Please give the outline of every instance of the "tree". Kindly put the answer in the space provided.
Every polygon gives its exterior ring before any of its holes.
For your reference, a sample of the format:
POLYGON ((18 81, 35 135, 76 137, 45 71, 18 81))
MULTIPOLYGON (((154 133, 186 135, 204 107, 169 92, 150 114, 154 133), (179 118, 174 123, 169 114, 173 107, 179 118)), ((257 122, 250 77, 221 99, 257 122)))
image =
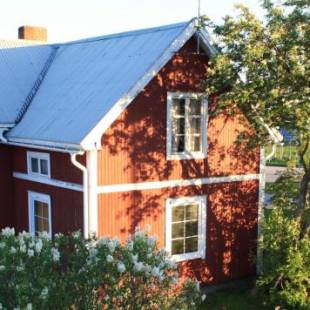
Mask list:
POLYGON ((207 21, 207 25, 212 26, 216 40, 215 44, 216 54, 211 60, 206 81, 206 91, 210 97, 216 97, 217 109, 229 108, 233 105, 243 112, 255 130, 256 136, 250 138, 251 143, 263 145, 270 142, 265 128, 281 127, 295 132, 298 140, 298 156, 303 168, 303 175, 299 185, 299 193, 294 212, 295 216, 302 228, 302 234, 310 233, 310 218, 309 214, 310 196, 309 190, 310 176, 310 81, 310 23, 309 0, 286 0, 277 5, 271 0, 264 0, 262 5, 266 13, 264 21, 260 20, 244 6, 238 5, 238 17, 226 16, 222 25, 215 25, 207 21))

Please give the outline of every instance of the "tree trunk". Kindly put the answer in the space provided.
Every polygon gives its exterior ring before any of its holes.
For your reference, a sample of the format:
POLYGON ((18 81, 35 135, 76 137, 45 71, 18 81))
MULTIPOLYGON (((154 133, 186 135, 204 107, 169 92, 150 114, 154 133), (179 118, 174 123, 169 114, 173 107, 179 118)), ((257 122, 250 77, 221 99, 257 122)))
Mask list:
POLYGON ((310 230, 310 218, 309 214, 307 214, 306 210, 307 206, 307 196, 309 195, 310 187, 309 189, 310 181, 310 169, 306 169, 304 174, 300 183, 299 196, 298 201, 297 218, 301 223, 303 226, 302 233, 303 235, 308 231, 310 230), (304 218, 305 215, 309 215, 308 216, 308 218, 304 218))

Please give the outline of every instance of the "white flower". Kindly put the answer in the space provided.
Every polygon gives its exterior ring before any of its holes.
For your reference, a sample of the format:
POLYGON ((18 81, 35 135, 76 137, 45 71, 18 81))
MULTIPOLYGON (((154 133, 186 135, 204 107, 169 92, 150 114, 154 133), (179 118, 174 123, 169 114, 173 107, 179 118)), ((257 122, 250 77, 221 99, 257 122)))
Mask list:
POLYGON ((29 303, 28 302, 26 310, 27 309, 28 310, 32 310, 32 305, 33 304, 29 303))
POLYGON ((97 256, 98 252, 99 251, 95 248, 91 248, 89 251, 89 254, 90 258, 95 258, 97 256))
POLYGON ((54 262, 58 262, 60 259, 60 254, 58 250, 59 249, 53 248, 51 249, 52 259, 54 262))
MULTIPOLYGON (((0 271, 1 271, 5 270, 5 266, 4 265, 0 265, 0 271)), ((1 308, 0 307, 0 309, 1 309, 1 308)))
POLYGON ((201 297, 201 299, 203 302, 206 298, 206 295, 204 293, 201 297))
POLYGON ((42 299, 46 299, 48 294, 48 288, 46 287, 41 291, 40 298, 42 299))
POLYGON ((130 240, 129 242, 128 240, 127 247, 129 251, 133 251, 134 245, 133 241, 130 240))
POLYGON ((0 310, 4 309, 3 308, 2 304, 0 302, 0 310))
POLYGON ((2 230, 1 232, 3 236, 8 236, 6 237, 13 236, 15 235, 15 230, 16 229, 7 227, 3 229, 2 230))
POLYGON ((151 273, 152 276, 160 278, 162 277, 162 272, 159 268, 155 266, 155 267, 152 268, 151 273))
MULTIPOLYGON (((45 231, 43 231, 39 233, 39 237, 46 240, 50 239, 50 235, 45 231)), ((59 235, 61 234, 56 234, 59 235)))
POLYGON ((154 236, 150 237, 149 237, 147 241, 148 246, 150 247, 154 247, 157 241, 157 238, 154 236))
POLYGON ((5 243, 4 242, 0 242, 0 248, 4 248, 5 247, 5 243))
POLYGON ((35 247, 35 249, 37 253, 40 253, 42 249, 43 245, 42 240, 40 239, 36 242, 35 247))
POLYGON ((20 252, 22 253, 26 253, 27 249, 25 244, 24 244, 20 246, 20 252))
POLYGON ((17 251, 15 247, 11 247, 10 252, 11 254, 15 254, 17 251))
POLYGON ((80 231, 77 231, 72 233, 72 237, 75 239, 78 239, 82 236, 81 235, 80 231))
POLYGON ((138 254, 134 254, 136 255, 132 254, 131 257, 132 262, 134 263, 138 261, 138 254))
POLYGON ((114 258, 110 255, 107 255, 107 259, 106 257, 108 263, 109 263, 113 262, 114 258))
POLYGON ((17 272, 18 270, 19 272, 24 270, 24 267, 22 266, 17 266, 16 268, 17 272))
POLYGON ((116 246, 115 242, 111 240, 110 242, 109 240, 108 247, 111 253, 113 253, 115 250, 116 246))
POLYGON ((144 264, 141 262, 135 262, 134 265, 134 270, 135 272, 139 272, 143 270, 144 268, 144 264))
POLYGON ((109 239, 107 238, 102 238, 98 240, 97 244, 98 246, 102 246, 108 244, 109 243, 109 239))
POLYGON ((34 255, 34 251, 32 249, 28 249, 27 253, 29 257, 33 257, 34 255))
POLYGON ((125 272, 126 268, 124 264, 120 262, 120 263, 117 264, 117 269, 119 273, 121 273, 125 272))

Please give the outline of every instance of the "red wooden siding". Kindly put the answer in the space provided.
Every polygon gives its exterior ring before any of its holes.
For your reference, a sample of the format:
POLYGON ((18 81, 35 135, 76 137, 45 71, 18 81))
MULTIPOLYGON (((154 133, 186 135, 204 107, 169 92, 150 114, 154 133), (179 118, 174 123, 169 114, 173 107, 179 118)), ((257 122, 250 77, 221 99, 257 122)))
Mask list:
MULTIPOLYGON (((19 147, 15 147, 12 152, 13 156, 13 171, 16 172, 27 173, 27 151, 48 153, 50 154, 51 170, 51 178, 62 181, 75 183, 82 184, 83 177, 82 173, 79 169, 72 165, 70 160, 70 156, 68 153, 54 152, 32 149, 28 149, 19 147)), ((78 160, 79 159, 84 166, 85 164, 85 156, 78 156, 78 160)))
POLYGON ((11 150, 8 146, 0 145, 0 229, 5 227, 14 225, 14 215, 13 194, 13 186, 12 173, 11 150))
POLYGON ((246 120, 239 115, 233 118, 223 114, 219 116, 209 118, 207 139, 208 151, 207 159, 201 160, 166 161, 166 99, 168 91, 201 92, 201 82, 206 74, 208 57, 204 55, 192 54, 196 49, 195 41, 191 40, 185 46, 160 72, 146 87, 113 124, 103 137, 102 142, 103 149, 99 152, 98 167, 98 181, 100 185, 139 182, 159 180, 197 178, 210 176, 257 173, 258 169, 258 149, 250 151, 234 143, 239 133, 245 130, 249 130, 246 120))
MULTIPOLYGON (((14 177, 15 217, 15 226, 17 231, 28 230, 28 191, 32 191, 44 194, 50 195, 51 199, 52 227, 53 233, 61 232, 64 233, 78 230, 82 231, 83 225, 83 193, 54 186, 47 185, 36 182, 21 180, 14 177)), ((69 153, 52 152, 15 147, 12 151, 13 155, 13 172, 27 173, 27 151, 50 153, 51 171, 51 178, 58 180, 75 183, 82 184, 82 172, 71 164, 69 153)), ((78 158, 85 165, 85 156, 78 158)))
POLYGON ((118 236, 123 242, 128 235, 134 232, 135 227, 143 228, 150 224, 150 234, 158 237, 160 247, 165 247, 165 207, 166 199, 176 197, 203 195, 207 195, 207 241, 206 260, 194 260, 182 263, 182 275, 193 276, 204 282, 219 282, 244 276, 255 274, 255 264, 251 257, 255 257, 257 231, 258 181, 244 181, 218 184, 198 187, 192 186, 188 187, 170 188, 158 190, 136 191, 123 193, 103 194, 99 195, 99 219, 104 219, 99 224, 99 236, 118 236))

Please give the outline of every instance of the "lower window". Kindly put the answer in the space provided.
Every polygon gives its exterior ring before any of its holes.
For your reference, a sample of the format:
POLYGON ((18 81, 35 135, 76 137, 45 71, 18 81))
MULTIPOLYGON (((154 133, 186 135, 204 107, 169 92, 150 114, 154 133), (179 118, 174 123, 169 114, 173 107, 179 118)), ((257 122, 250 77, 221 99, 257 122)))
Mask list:
POLYGON ((51 237, 52 232, 51 223, 51 205, 50 196, 48 195, 32 192, 28 192, 28 201, 29 223, 29 229, 30 233, 36 235, 40 232, 46 231, 51 237))
POLYGON ((195 196, 193 197, 185 197, 174 199, 168 199, 166 203, 166 249, 171 254, 172 258, 178 261, 205 257, 206 245, 206 196, 195 196))

